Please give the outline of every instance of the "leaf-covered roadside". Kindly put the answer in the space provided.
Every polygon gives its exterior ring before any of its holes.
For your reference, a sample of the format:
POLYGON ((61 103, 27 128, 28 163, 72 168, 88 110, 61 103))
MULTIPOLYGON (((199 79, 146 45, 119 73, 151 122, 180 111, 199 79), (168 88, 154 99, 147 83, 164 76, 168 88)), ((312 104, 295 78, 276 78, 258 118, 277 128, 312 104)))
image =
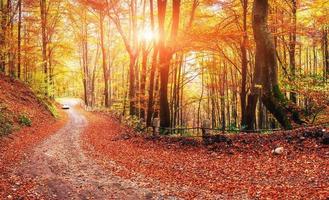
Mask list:
POLYGON ((15 167, 19 165, 22 160, 27 156, 31 149, 62 127, 67 122, 67 117, 65 113, 61 112, 61 117, 57 120, 50 116, 45 117, 38 119, 38 125, 30 127, 26 127, 17 132, 16 132, 11 135, 6 137, 0 138, 0 198, 9 198, 7 199, 24 197, 29 199, 35 195, 30 193, 32 187, 33 189, 35 182, 31 180, 24 179, 24 175, 20 176, 14 175, 11 172, 15 167))
POLYGON ((264 199, 268 198, 283 199, 326 199, 329 195, 329 148, 311 137, 298 137, 301 133, 311 131, 299 129, 300 132, 278 133, 271 136, 262 136, 252 135, 236 136, 233 146, 222 144, 215 146, 205 147, 199 143, 190 142, 185 140, 171 140, 165 139, 155 140, 142 137, 130 137, 134 134, 130 129, 123 127, 115 120, 105 115, 87 113, 89 125, 84 134, 85 149, 94 150, 93 154, 100 162, 107 163, 102 159, 103 155, 109 160, 113 161, 123 167, 116 170, 117 175, 134 180, 138 176, 142 176, 150 187, 154 187, 153 181, 158 181, 169 188, 168 190, 170 194, 189 199, 207 196, 227 199, 256 198, 264 199), (278 146, 284 147, 284 154, 276 156, 272 154, 271 150, 278 146))

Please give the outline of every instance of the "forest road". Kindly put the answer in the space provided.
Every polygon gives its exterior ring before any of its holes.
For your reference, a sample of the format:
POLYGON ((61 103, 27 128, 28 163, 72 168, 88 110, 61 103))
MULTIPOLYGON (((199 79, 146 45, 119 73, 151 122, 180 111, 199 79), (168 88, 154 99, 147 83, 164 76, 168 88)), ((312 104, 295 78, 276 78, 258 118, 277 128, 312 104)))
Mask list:
POLYGON ((74 107, 79 101, 72 99, 67 99, 64 103, 70 105, 70 109, 66 111, 69 117, 68 123, 61 129, 39 145, 35 147, 29 156, 25 159, 20 167, 15 170, 17 175, 37 182, 37 186, 33 192, 36 197, 44 197, 47 199, 134 199, 158 199, 155 194, 145 189, 141 188, 131 181, 121 179, 99 165, 91 158, 86 156, 81 146, 81 135, 88 124, 87 118, 77 111, 74 107))

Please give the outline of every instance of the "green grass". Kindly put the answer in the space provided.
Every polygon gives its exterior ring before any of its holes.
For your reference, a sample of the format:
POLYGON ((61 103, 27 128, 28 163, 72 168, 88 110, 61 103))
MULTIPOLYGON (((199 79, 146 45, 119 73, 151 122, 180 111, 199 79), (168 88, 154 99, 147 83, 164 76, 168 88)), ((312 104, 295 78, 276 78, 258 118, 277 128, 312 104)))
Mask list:
POLYGON ((19 118, 18 119, 19 124, 23 126, 30 126, 28 127, 32 126, 32 121, 27 114, 20 114, 19 118))

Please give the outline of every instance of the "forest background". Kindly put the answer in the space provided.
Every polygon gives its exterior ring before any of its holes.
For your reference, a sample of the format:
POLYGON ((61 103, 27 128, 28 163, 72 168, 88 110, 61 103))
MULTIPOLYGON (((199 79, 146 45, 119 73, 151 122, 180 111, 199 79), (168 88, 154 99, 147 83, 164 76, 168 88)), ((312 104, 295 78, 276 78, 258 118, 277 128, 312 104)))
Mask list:
POLYGON ((150 127, 154 118, 160 118, 161 126, 174 128, 189 127, 199 127, 204 119, 209 119, 213 128, 234 131, 245 129, 273 129, 279 127, 287 129, 302 125, 326 123, 329 103, 329 51, 328 47, 329 17, 329 2, 322 0, 287 0, 283 1, 271 0, 268 5, 256 0, 157 0, 125 0, 121 1, 107 0, 81 0, 77 1, 65 0, 1 0, 0 57, 0 71, 12 77, 26 82, 41 96, 52 98, 67 96, 81 97, 88 108, 105 108, 150 127))

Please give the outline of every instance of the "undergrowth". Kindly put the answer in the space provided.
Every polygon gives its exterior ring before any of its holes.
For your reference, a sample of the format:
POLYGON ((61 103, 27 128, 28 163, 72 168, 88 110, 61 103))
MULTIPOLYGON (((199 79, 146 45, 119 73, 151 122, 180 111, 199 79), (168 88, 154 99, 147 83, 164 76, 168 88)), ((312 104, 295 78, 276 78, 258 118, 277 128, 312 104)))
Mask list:
POLYGON ((59 114, 57 110, 55 105, 48 99, 43 96, 39 95, 37 95, 37 98, 40 103, 44 105, 46 109, 50 112, 53 117, 58 118, 59 116, 59 114))
POLYGON ((7 108, 4 104, 0 104, 0 137, 3 136, 7 135, 13 132, 13 121, 11 120, 9 115, 8 112, 5 112, 7 108))
POLYGON ((18 119, 19 124, 23 126, 30 126, 28 127, 32 126, 32 121, 28 115, 26 114, 20 114, 19 118, 18 119))

